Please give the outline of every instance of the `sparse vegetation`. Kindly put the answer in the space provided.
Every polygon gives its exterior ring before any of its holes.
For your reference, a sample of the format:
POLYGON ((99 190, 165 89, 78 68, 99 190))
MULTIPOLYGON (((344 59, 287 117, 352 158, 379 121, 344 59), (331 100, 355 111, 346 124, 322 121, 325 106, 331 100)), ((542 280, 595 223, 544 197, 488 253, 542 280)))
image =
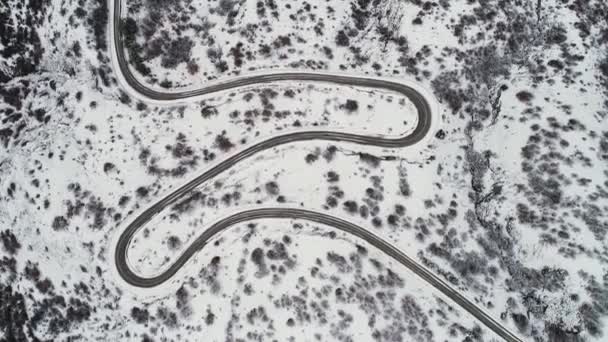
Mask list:
MULTIPOLYGON (((132 238, 128 256, 137 273, 154 275, 166 268, 217 218, 246 206, 289 206, 313 209, 350 220, 390 241, 488 311, 528 341, 601 341, 605 337, 608 295, 605 243, 608 232, 607 187, 608 133, 604 126, 608 113, 608 4, 599 0, 508 2, 496 0, 477 2, 370 0, 307 2, 266 0, 250 3, 243 0, 199 1, 127 0, 119 32, 136 79, 159 91, 188 91, 206 83, 267 70, 313 71, 413 79, 435 96, 432 136, 422 144, 401 149, 365 147, 340 141, 313 141, 282 145, 275 160, 265 151, 175 198, 132 238)), ((384 254, 345 232, 304 220, 263 220, 238 224, 217 234, 187 265, 201 271, 174 275, 173 292, 144 302, 139 291, 125 291, 115 283, 110 242, 152 204, 231 155, 263 138, 295 130, 361 129, 371 135, 398 135, 416 125, 411 102, 390 90, 312 82, 271 82, 233 89, 162 107, 122 88, 119 70, 113 70, 108 27, 110 11, 106 0, 68 2, 7 0, 0 8, 0 144, 6 152, 0 159, 2 192, 0 210, 0 341, 117 339, 142 341, 195 339, 261 340, 480 341, 491 339, 485 328, 462 315, 459 306, 414 288, 403 269, 384 254)))

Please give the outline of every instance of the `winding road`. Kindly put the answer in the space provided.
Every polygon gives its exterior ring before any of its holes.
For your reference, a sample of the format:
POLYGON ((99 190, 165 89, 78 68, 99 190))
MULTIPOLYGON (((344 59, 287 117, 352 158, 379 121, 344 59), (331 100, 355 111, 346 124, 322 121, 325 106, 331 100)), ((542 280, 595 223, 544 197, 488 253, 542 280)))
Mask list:
POLYGON ((198 186, 229 169, 245 159, 261 151, 292 142, 312 140, 320 140, 351 143, 386 148, 401 148, 413 145, 421 141, 428 133, 431 127, 431 106, 425 97, 415 89, 401 82, 362 76, 350 76, 319 72, 276 72, 260 75, 238 76, 229 80, 216 82, 202 88, 180 92, 163 92, 150 88, 138 81, 129 68, 120 32, 121 14, 123 5, 120 0, 110 0, 110 8, 114 10, 110 22, 110 31, 113 42, 112 50, 118 76, 123 78, 130 91, 148 100, 165 101, 182 100, 246 86, 281 81, 309 81, 393 91, 408 97, 417 110, 418 116, 417 124, 413 131, 400 137, 394 138, 353 134, 331 131, 306 131, 277 135, 252 145, 228 157, 179 188, 170 193, 145 210, 128 225, 118 238, 114 255, 116 267, 121 278, 130 285, 142 288, 151 288, 166 282, 180 270, 192 256, 206 246, 209 241, 220 233, 242 222, 263 219, 284 219, 305 220, 333 227, 364 240, 412 271, 417 275, 456 303, 505 340, 511 342, 522 342, 520 338, 432 272, 402 252, 395 246, 361 226, 325 213, 297 208, 260 208, 238 212, 215 223, 209 227, 180 255, 178 259, 159 275, 147 277, 135 273, 129 263, 127 252, 134 235, 158 213, 176 202, 198 186))

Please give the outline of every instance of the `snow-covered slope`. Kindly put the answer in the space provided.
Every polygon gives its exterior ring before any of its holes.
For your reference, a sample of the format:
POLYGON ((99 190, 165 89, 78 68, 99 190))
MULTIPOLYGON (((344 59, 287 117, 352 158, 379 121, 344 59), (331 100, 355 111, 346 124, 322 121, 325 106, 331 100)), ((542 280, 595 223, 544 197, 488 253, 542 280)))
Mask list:
MULTIPOLYGON (((415 80, 438 100, 432 133, 422 144, 402 149, 386 149, 322 141, 294 143, 263 151, 196 189, 176 206, 167 208, 136 235, 128 256, 138 272, 150 275, 162 271, 214 220, 248 207, 290 205, 342 216, 374 231, 435 272, 527 341, 602 341, 607 338, 608 294, 607 242, 608 214, 608 5, 603 1, 415 1, 369 0, 321 2, 220 0, 170 2, 126 0, 125 37, 133 73, 144 83, 155 89, 197 89, 210 80, 273 69, 320 70, 415 80)), ((9 1, 0 5, 0 144, 0 312, 0 340, 187 340, 499 341, 490 331, 419 278, 364 242, 325 226, 290 220, 266 220, 232 227, 199 253, 165 285, 142 291, 123 282, 115 271, 113 250, 117 237, 136 215, 166 194, 243 147, 279 133, 323 129, 395 136, 414 128, 416 111, 406 97, 383 91, 306 82, 283 82, 245 87, 173 105, 161 105, 136 98, 118 82, 108 47, 108 4, 102 0, 67 2, 53 1, 9 1)))

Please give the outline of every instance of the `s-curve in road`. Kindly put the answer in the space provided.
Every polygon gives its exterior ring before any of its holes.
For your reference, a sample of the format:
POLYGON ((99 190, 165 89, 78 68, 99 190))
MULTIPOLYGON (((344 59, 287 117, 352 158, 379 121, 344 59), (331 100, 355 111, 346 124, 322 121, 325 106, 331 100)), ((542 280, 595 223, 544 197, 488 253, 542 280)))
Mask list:
POLYGON ((110 24, 110 31, 113 42, 112 51, 117 70, 117 76, 125 81, 126 90, 136 94, 146 100, 157 102, 171 102, 175 100, 184 100, 200 96, 251 85, 282 81, 297 81, 318 82, 391 91, 399 93, 409 98, 417 110, 418 120, 414 130, 402 136, 394 138, 362 135, 331 131, 302 131, 274 136, 254 144, 226 158, 179 188, 170 193, 148 208, 133 220, 119 236, 115 251, 115 261, 118 273, 127 283, 135 287, 150 288, 164 283, 177 273, 194 254, 206 246, 208 242, 224 230, 243 222, 261 219, 284 219, 305 220, 333 227, 364 240, 409 269, 432 286, 470 313, 495 333, 510 342, 522 342, 520 338, 432 272, 402 252, 396 247, 365 228, 340 218, 324 213, 297 208, 260 208, 238 212, 211 225, 181 254, 177 260, 159 275, 148 277, 136 274, 130 266, 127 253, 134 235, 157 214, 174 203, 200 185, 234 166, 243 160, 261 151, 292 142, 315 140, 342 142, 385 148, 401 148, 414 145, 422 140, 430 130, 432 113, 428 99, 413 87, 398 81, 362 76, 352 76, 318 72, 271 72, 264 74, 235 77, 225 81, 214 82, 202 88, 178 92, 163 92, 150 88, 143 84, 132 74, 127 61, 120 32, 121 20, 122 0, 109 0, 113 14, 110 24))
POLYGON ((177 92, 166 92, 153 89, 143 84, 134 76, 129 67, 121 33, 121 15, 124 4, 122 0, 111 0, 110 5, 113 11, 110 22, 110 33, 113 40, 112 53, 118 68, 117 74, 124 79, 126 85, 139 95, 151 100, 162 100, 167 101, 185 99, 219 92, 251 85, 283 81, 295 81, 320 82, 340 85, 389 90, 408 96, 416 106, 429 105, 420 93, 411 87, 401 82, 391 81, 384 79, 362 76, 353 76, 343 75, 326 72, 269 72, 265 74, 260 74, 245 76, 237 76, 225 81, 214 82, 201 88, 177 92))

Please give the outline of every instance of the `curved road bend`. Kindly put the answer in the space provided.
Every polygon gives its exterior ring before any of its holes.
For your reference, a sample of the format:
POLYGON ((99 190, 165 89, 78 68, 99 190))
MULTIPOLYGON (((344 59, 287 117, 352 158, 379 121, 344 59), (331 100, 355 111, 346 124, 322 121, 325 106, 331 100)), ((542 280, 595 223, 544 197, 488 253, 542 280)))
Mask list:
POLYGON ((217 234, 239 223, 258 219, 277 218, 300 219, 331 226, 362 239, 405 266, 467 311, 502 338, 509 342, 522 342, 522 340, 428 269, 406 255, 390 243, 358 225, 330 215, 309 210, 290 208, 262 208, 239 212, 216 223, 204 231, 179 257, 169 268, 159 275, 147 278, 134 273, 128 262, 127 251, 134 234, 162 210, 174 203, 196 187, 226 170, 248 157, 258 152, 291 142, 311 140, 321 140, 345 142, 389 148, 399 148, 413 145, 423 139, 431 128, 431 108, 426 98, 412 87, 398 82, 366 77, 348 76, 317 72, 288 72, 263 75, 241 76, 198 89, 179 92, 161 92, 150 88, 139 82, 131 72, 127 62, 120 30, 122 4, 120 0, 110 0, 113 7, 113 22, 111 29, 118 64, 122 75, 133 90, 152 100, 169 100, 185 99, 250 85, 282 81, 310 81, 388 90, 400 93, 410 99, 418 111, 418 122, 416 128, 409 134, 396 138, 388 138, 327 131, 304 131, 275 136, 251 146, 226 159, 163 198, 146 210, 131 222, 119 237, 115 252, 115 262, 120 276, 128 283, 134 286, 147 288, 156 286, 168 280, 196 253, 200 250, 217 234))
POLYGON ((128 85, 138 93, 150 99, 157 100, 175 100, 210 94, 218 92, 251 85, 268 83, 280 81, 306 81, 327 83, 348 86, 354 86, 388 90, 400 93, 410 98, 411 101, 428 105, 426 101, 418 91, 402 83, 389 81, 375 78, 331 74, 320 72, 291 72, 271 73, 264 75, 239 76, 201 88, 179 92, 163 92, 150 88, 143 84, 131 73, 125 53, 121 31, 121 20, 122 4, 121 0, 113 0, 113 22, 110 29, 113 33, 113 42, 120 71, 128 85))

